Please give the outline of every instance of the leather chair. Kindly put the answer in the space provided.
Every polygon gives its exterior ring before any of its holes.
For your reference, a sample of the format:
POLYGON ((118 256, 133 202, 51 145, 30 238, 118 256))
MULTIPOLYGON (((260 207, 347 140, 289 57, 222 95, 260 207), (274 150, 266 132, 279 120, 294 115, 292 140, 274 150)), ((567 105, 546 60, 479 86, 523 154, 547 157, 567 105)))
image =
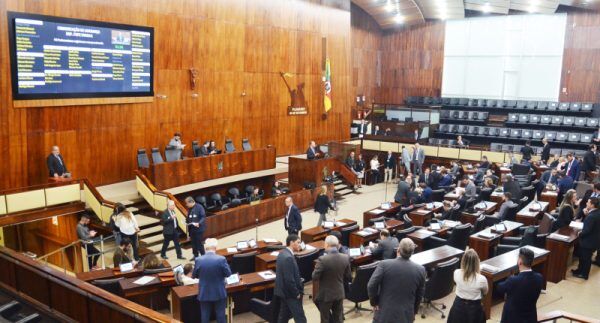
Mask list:
POLYGON ((429 278, 426 282, 422 301, 423 305, 421 313, 421 318, 425 318, 425 309, 432 308, 441 313, 441 319, 446 318, 443 309, 447 309, 445 305, 440 303, 441 309, 437 307, 433 300, 441 299, 451 294, 454 288, 454 281, 453 277, 455 269, 459 268, 459 258, 454 258, 442 263, 437 264, 434 268, 429 278))
POLYGON ((538 229, 538 233, 541 234, 548 234, 552 232, 554 227, 554 224, 556 220, 557 219, 548 213, 543 213, 542 218, 539 223, 538 229))
POLYGON ((194 154, 195 157, 198 157, 200 154, 200 147, 201 147, 198 141, 192 141, 192 150, 194 154))
POLYGON ((360 303, 370 300, 369 299, 367 288, 368 283, 371 277, 377 266, 378 262, 375 262, 367 265, 360 266, 356 269, 356 273, 353 280, 348 287, 348 291, 345 296, 346 299, 354 303, 354 307, 350 310, 345 313, 346 314, 353 312, 365 311, 372 312, 372 310, 361 307, 360 303))
POLYGON ((486 228, 497 224, 501 222, 501 219, 498 217, 490 215, 484 215, 483 227, 486 228))
POLYGON ((225 144, 225 151, 228 153, 236 151, 232 140, 230 139, 226 139, 225 144))
POLYGON ((150 163, 150 162, 145 149, 138 149, 137 156, 138 169, 139 168, 148 168, 150 163))
POLYGON ((255 260, 257 253, 256 251, 251 252, 233 255, 231 265, 231 269, 232 273, 239 273, 240 275, 250 273, 255 271, 255 260))
POLYGON ((151 151, 152 158, 153 164, 159 164, 164 162, 163 158, 159 150, 159 148, 152 148, 151 151))
POLYGON ((451 212, 449 218, 452 221, 458 221, 460 222, 461 213, 460 206, 461 205, 457 204, 453 207, 452 206, 451 212))
MULTIPOLYGON (((518 203, 513 206, 508 208, 505 218, 505 220, 510 221, 516 221, 516 215, 518 212, 522 207, 520 207, 520 203, 518 203)), ((527 199, 527 197, 522 197, 524 198, 519 201, 522 201, 523 199, 527 199)))
POLYGON ((236 199, 238 199, 240 197, 240 193, 238 188, 236 187, 230 187, 227 192, 229 197, 231 200, 236 199))
POLYGON ((351 233, 356 231, 359 230, 359 226, 357 223, 356 225, 345 227, 340 228, 341 238, 340 244, 343 246, 349 246, 349 238, 351 233))
POLYGON ((213 193, 210 198, 212 203, 209 207, 209 209, 219 209, 223 206, 222 199, 220 193, 213 193))
POLYGON ((524 246, 530 245, 535 247, 544 248, 545 240, 546 235, 542 235, 538 238, 538 226, 529 226, 524 229, 524 234, 519 237, 506 237, 502 238, 500 242, 496 248, 495 256, 500 255, 524 246))
POLYGON ((275 314, 273 310, 273 301, 266 301, 256 298, 250 298, 250 311, 254 314, 258 316, 266 322, 275 322, 276 320, 275 314))
POLYGON ((91 284, 102 289, 115 295, 121 295, 121 290, 119 282, 124 279, 124 277, 120 277, 118 278, 104 279, 100 279, 92 281, 91 284))
POLYGON ((431 195, 431 200, 437 202, 441 202, 444 200, 444 196, 446 193, 447 192, 443 189, 438 189, 436 190, 432 190, 431 195))
POLYGON ((427 250, 442 246, 447 245, 454 247, 461 250, 465 250, 466 246, 468 245, 469 237, 471 233, 472 229, 472 224, 462 224, 464 225, 459 225, 453 228, 447 239, 440 238, 435 236, 429 237, 426 241, 425 245, 427 250))
POLYGON ((411 227, 404 229, 396 231, 396 235, 395 235, 398 241, 400 241, 408 236, 408 234, 415 232, 418 228, 414 226, 411 226, 411 227))
POLYGON ((196 196, 195 201, 201 205, 206 209, 207 209, 207 201, 206 196, 202 195, 198 195, 200 196, 196 196))
POLYGON ((532 182, 530 186, 523 187, 521 190, 522 194, 523 197, 527 197, 529 201, 532 201, 534 199, 536 192, 535 186, 533 182, 532 182))
POLYGON ((490 187, 485 187, 487 188, 482 188, 478 196, 477 201, 477 202, 486 201, 490 201, 491 197, 492 192, 493 194, 493 189, 490 187))
POLYGON ((181 156, 182 150, 174 148, 174 147, 167 146, 165 149, 165 157, 167 162, 171 162, 176 161, 181 159, 181 156))
MULTIPOLYGON (((306 284, 312 281, 312 275, 314 268, 314 263, 316 259, 320 256, 321 252, 318 248, 314 250, 305 254, 295 256, 296 260, 299 270, 300 276, 303 280, 303 283, 306 284)), ((309 298, 312 298, 312 295, 309 295, 309 298)))
POLYGON ((529 198, 528 196, 523 196, 518 202, 518 208, 519 210, 523 208, 528 204, 529 198))
POLYGON ((406 229, 412 227, 413 227, 413 223, 408 214, 404 214, 402 220, 403 222, 404 220, 404 228, 406 229))
POLYGON ((241 205, 242 204, 242 200, 237 198, 233 198, 235 199, 231 199, 231 201, 227 204, 228 208, 233 208, 241 205))
POLYGON ((246 186, 244 190, 245 194, 245 198, 249 198, 253 193, 255 187, 253 185, 249 185, 247 186, 246 186))
POLYGON ((486 216, 485 214, 481 214, 476 220, 473 228, 472 233, 476 233, 481 231, 486 228, 485 223, 486 216))
POLYGON ((251 146, 248 139, 247 138, 243 138, 245 139, 242 139, 242 145, 243 151, 247 151, 252 150, 251 146))

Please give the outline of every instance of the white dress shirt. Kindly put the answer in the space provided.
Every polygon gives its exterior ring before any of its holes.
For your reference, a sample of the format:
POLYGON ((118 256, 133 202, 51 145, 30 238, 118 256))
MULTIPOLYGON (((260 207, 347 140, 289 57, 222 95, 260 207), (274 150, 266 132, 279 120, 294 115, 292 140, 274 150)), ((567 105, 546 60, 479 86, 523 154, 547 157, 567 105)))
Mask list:
POLYGON ((488 292, 488 284, 486 278, 482 275, 478 273, 476 274, 475 278, 468 281, 464 281, 463 277, 463 273, 462 269, 458 269, 454 271, 454 280, 456 284, 456 295, 464 300, 478 300, 482 298, 482 296, 488 292))
POLYGON ((135 234, 138 228, 138 224, 135 215, 131 214, 131 221, 121 214, 120 214, 115 222, 115 223, 119 229, 122 233, 127 235, 131 235, 135 234))

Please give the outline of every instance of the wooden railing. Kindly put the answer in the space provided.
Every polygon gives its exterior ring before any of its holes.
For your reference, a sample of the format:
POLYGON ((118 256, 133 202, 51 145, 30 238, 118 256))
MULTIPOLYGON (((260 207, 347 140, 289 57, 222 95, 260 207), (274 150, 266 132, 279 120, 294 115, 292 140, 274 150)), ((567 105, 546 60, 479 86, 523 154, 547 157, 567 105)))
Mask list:
POLYGON ((560 319, 565 319, 571 322, 590 323, 600 323, 600 320, 591 318, 584 316, 558 310, 538 315, 538 323, 547 322, 551 322, 549 321, 555 322, 560 319))

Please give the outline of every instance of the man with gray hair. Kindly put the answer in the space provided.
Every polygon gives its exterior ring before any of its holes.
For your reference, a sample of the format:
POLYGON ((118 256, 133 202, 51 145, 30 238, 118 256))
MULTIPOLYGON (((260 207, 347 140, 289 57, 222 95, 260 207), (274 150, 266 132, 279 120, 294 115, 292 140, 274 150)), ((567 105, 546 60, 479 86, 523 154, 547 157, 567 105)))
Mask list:
POLYGON ((201 323, 209 323, 213 309, 214 309, 217 322, 222 323, 226 322, 225 310, 226 306, 227 295, 225 287, 225 279, 231 275, 231 271, 226 259, 222 256, 216 254, 217 246, 217 240, 213 238, 208 238, 205 243, 206 254, 201 256, 196 259, 194 267, 193 278, 199 279, 197 300, 200 302, 201 318, 201 323))
POLYGON ((396 322, 401 323, 414 321, 415 316, 418 312, 424 289, 425 283, 426 272, 424 267, 409 260, 415 249, 414 243, 408 238, 403 238, 399 245, 397 258, 380 261, 368 283, 367 287, 369 298, 375 312, 373 322, 387 323, 396 322))
POLYGON ((339 242, 336 236, 330 235, 325 238, 325 248, 326 254, 320 257, 317 261, 312 276, 313 281, 318 283, 319 288, 314 300, 320 312, 321 323, 333 322, 334 323, 343 322, 343 313, 344 285, 352 280, 349 256, 338 251, 339 242))
POLYGON ((192 246, 193 256, 192 261, 196 259, 199 254, 204 255, 205 252, 203 244, 203 234, 206 229, 206 215, 203 206, 198 203, 190 196, 185 198, 185 204, 188 209, 188 213, 186 219, 186 223, 188 228, 189 236, 192 246))
POLYGON ((47 160, 47 165, 49 172, 49 177, 57 178, 62 177, 68 177, 69 175, 67 168, 58 146, 53 146, 52 149, 51 154, 48 155, 47 160))
POLYGON ((182 253, 179 242, 178 221, 176 214, 176 206, 173 200, 169 199, 167 202, 167 208, 161 215, 161 220, 163 228, 163 244, 161 250, 161 257, 164 259, 168 259, 166 252, 170 241, 173 241, 176 253, 178 259, 185 259, 182 255, 182 253))

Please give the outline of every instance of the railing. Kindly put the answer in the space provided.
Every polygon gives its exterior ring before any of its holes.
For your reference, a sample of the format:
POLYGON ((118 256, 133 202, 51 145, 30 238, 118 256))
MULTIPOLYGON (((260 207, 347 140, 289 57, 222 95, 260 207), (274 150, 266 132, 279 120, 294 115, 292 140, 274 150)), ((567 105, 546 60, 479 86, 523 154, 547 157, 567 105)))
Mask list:
POLYGON ((543 314, 538 316, 538 323, 547 322, 556 322, 560 319, 564 319, 570 322, 591 323, 600 323, 600 320, 591 318, 585 316, 557 310, 543 314))
MULTIPOLYGON (((113 253, 116 247, 109 250, 105 250, 105 242, 115 238, 111 235, 107 237, 101 236, 99 238, 89 241, 81 240, 77 240, 69 244, 44 255, 34 258, 48 267, 48 258, 53 255, 60 254, 60 264, 54 264, 62 269, 65 275, 67 272, 67 267, 65 261, 67 257, 67 251, 69 248, 73 248, 75 257, 74 258, 74 268, 78 268, 78 258, 77 247, 81 248, 82 259, 89 260, 89 258, 99 256, 101 263, 101 268, 104 269, 106 268, 105 254, 109 253, 113 253), (90 255, 85 247, 85 245, 89 243, 99 243, 100 246, 99 253, 90 255)), ((90 269, 87 261, 82 260, 83 271, 89 271, 90 269)))

